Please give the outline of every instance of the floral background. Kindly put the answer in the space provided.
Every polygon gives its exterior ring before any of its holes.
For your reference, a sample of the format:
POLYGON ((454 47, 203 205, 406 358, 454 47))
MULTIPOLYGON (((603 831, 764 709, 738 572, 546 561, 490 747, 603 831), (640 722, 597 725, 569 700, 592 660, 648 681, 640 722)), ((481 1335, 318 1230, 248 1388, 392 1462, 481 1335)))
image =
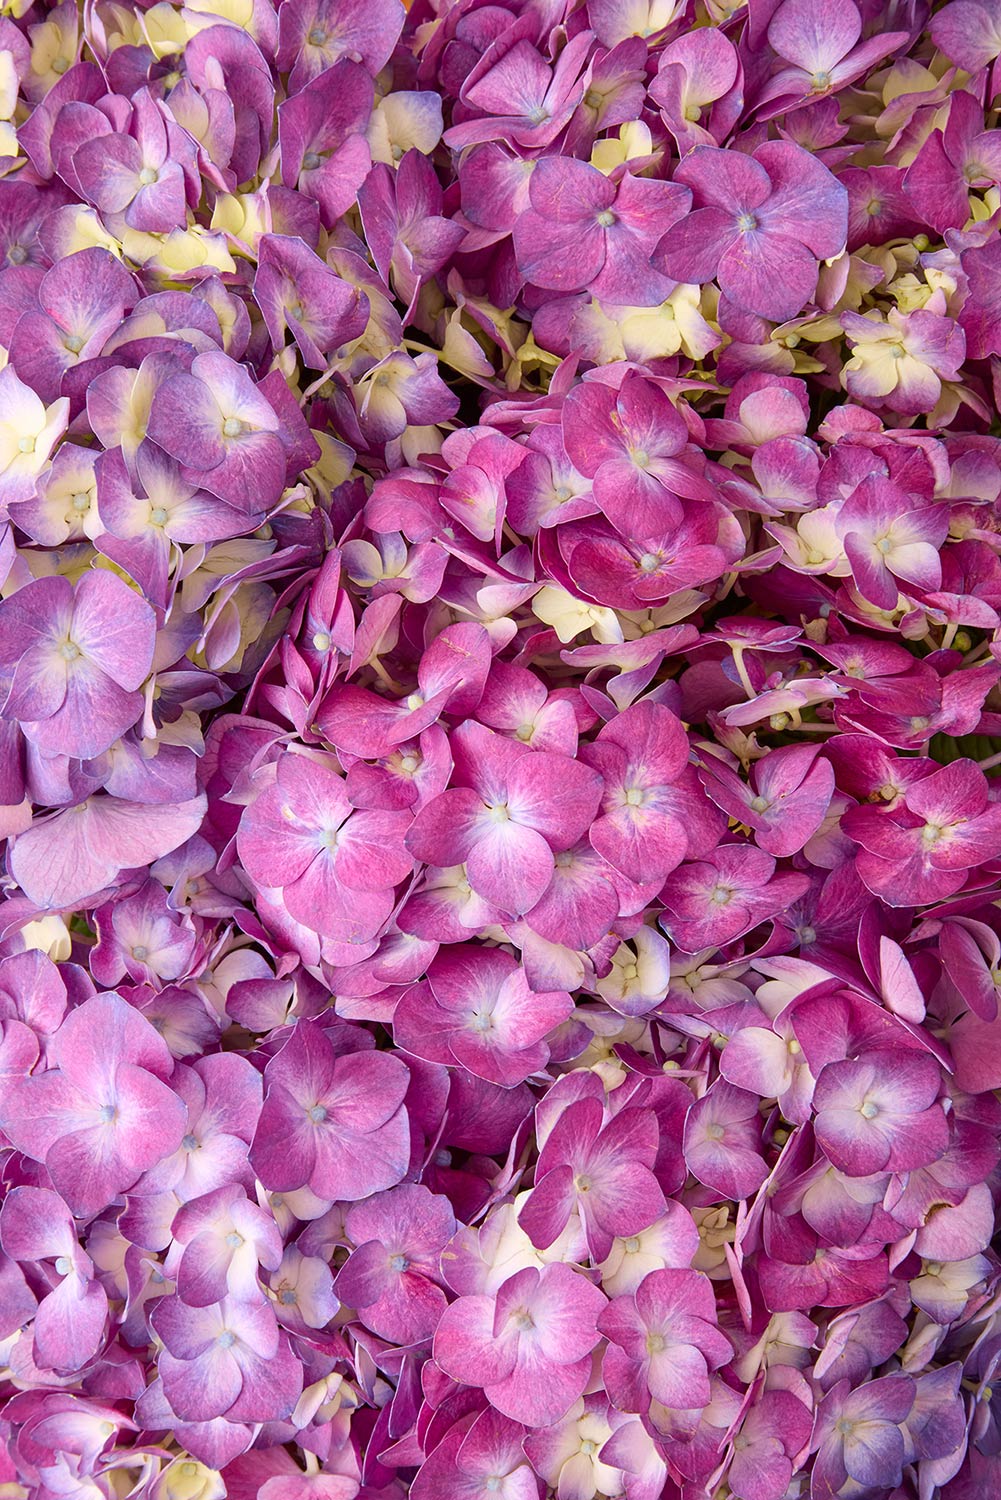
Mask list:
POLYGON ((1001 1180, 1001 440, 1001 8, 992 0, 502 0, 5 1, 0 19, 0 1181, 0 1492, 5 1500, 599 1500, 987 1500, 1001 1493, 1001 1263, 991 1247, 1001 1180))

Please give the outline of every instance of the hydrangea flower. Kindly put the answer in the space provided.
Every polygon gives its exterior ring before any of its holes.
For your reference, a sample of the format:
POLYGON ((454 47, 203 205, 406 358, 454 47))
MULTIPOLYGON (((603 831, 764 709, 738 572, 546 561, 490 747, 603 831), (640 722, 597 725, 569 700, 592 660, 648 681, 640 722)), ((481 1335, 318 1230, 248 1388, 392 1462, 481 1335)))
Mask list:
POLYGON ((266 1186, 283 1193, 308 1186, 316 1196, 352 1201, 396 1184, 405 1174, 408 1157, 408 1120, 403 1103, 408 1081, 407 1069, 399 1060, 379 1054, 356 1053, 338 1057, 330 1040, 315 1022, 299 1022, 284 1046, 269 1065, 265 1079, 264 1102, 250 1150, 252 1166, 266 1186), (295 1150, 289 1151, 289 1140, 296 1141, 295 1150))
POLYGON ((607 1302, 600 1290, 563 1263, 552 1263, 539 1270, 529 1265, 506 1280, 494 1296, 462 1296, 443 1313, 434 1340, 434 1360, 445 1372, 467 1384, 482 1387, 492 1407, 517 1421, 523 1412, 535 1425, 548 1426, 563 1416, 583 1392, 591 1369, 590 1353, 598 1342, 596 1320, 607 1302))
POLYGON ((25 724, 25 732, 43 753, 59 753, 87 759, 101 754, 142 716, 143 701, 139 691, 152 666, 157 620, 150 606, 120 579, 103 570, 94 570, 81 579, 75 589, 66 578, 54 577, 30 582, 0 608, 0 654, 7 685, 3 710, 5 717, 25 724))
POLYGON ((655 267, 676 281, 703 282, 716 277, 724 294, 746 312, 779 321, 795 316, 815 293, 820 261, 834 258, 844 250, 847 232, 847 194, 825 166, 789 140, 762 143, 750 157, 700 144, 680 164, 674 179, 692 189, 693 212, 667 231, 653 255, 655 267))
POLYGON ((50 1066, 30 1076, 8 1077, 4 1089, 2 1128, 9 1141, 33 1160, 43 1163, 57 1192, 73 1212, 88 1216, 137 1182, 141 1175, 179 1147, 188 1115, 182 1100, 167 1085, 174 1064, 165 1044, 147 1020, 114 993, 88 999, 65 1019, 53 1043, 50 1066))

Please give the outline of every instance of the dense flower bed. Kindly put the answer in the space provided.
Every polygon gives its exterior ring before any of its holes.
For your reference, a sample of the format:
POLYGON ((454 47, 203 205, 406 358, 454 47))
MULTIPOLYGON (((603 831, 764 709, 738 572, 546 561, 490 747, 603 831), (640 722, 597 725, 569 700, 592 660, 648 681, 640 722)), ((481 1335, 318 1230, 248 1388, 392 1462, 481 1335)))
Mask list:
POLYGON ((992 0, 417 0, 194 0, 190 5, 7 1, 0 17, 0 832, 7 846, 0 928, 0 1299, 4 1500, 540 1500, 881 1500, 984 1500, 1001 1493, 999 1260, 992 1251, 1001 1133, 1001 739, 1001 128, 1001 11, 992 0))

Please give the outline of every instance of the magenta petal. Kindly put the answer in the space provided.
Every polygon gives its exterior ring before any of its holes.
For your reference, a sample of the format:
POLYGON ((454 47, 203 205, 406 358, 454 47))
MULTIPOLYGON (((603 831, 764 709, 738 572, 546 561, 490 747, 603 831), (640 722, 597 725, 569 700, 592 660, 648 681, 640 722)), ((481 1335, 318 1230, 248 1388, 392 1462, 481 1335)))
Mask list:
POLYGON ((503 1379, 511 1373, 517 1357, 517 1344, 512 1340, 497 1341, 494 1337, 494 1300, 485 1296, 469 1296, 460 1298, 445 1310, 435 1334, 433 1350, 435 1360, 443 1370, 454 1378, 472 1384, 492 1384, 503 1379))
POLYGON ((542 835, 533 829, 508 821, 488 825, 466 856, 467 878, 472 889, 486 901, 504 911, 519 915, 531 909, 542 896, 552 877, 554 862, 552 850, 542 835))
POLYGON ((179 374, 171 377, 156 392, 151 410, 148 431, 149 436, 174 457, 199 470, 209 470, 219 465, 227 454, 222 434, 223 418, 216 402, 212 400, 205 385, 192 375, 179 374))
POLYGON ((100 1282, 80 1283, 75 1274, 69 1274, 40 1304, 35 1318, 34 1331, 36 1357, 40 1365, 65 1373, 79 1370, 93 1358, 103 1343, 108 1314, 108 1296, 100 1282))
POLYGON ((816 286, 818 268, 814 257, 804 245, 777 232, 764 233, 752 231, 736 238, 720 259, 718 274, 722 290, 739 305, 763 317, 778 321, 795 316, 812 296, 816 286))
POLYGON ((530 1355, 504 1379, 492 1383, 485 1389, 492 1406, 500 1412, 519 1421, 545 1425, 559 1421, 584 1391, 592 1370, 592 1361, 588 1356, 574 1363, 554 1365, 546 1358, 530 1355))
POLYGON ((182 1421, 205 1421, 222 1415, 230 1409, 242 1389, 243 1381, 239 1366, 229 1349, 217 1347, 196 1359, 182 1361, 165 1351, 159 1362, 160 1374, 164 1384, 164 1391, 173 1409, 182 1421))

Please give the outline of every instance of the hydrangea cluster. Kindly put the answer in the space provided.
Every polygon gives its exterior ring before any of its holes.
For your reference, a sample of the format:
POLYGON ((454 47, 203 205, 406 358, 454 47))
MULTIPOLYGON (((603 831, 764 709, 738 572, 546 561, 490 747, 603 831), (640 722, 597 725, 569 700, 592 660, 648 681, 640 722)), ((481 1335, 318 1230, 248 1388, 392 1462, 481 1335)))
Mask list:
POLYGON ((1001 531, 1001 10, 989 0, 345 0, 7 0, 0 18, 0 991, 0 1491, 6 1500, 701 1500, 984 1500, 1001 1493, 1001 1262, 991 1247, 1001 1180, 1001 531))

